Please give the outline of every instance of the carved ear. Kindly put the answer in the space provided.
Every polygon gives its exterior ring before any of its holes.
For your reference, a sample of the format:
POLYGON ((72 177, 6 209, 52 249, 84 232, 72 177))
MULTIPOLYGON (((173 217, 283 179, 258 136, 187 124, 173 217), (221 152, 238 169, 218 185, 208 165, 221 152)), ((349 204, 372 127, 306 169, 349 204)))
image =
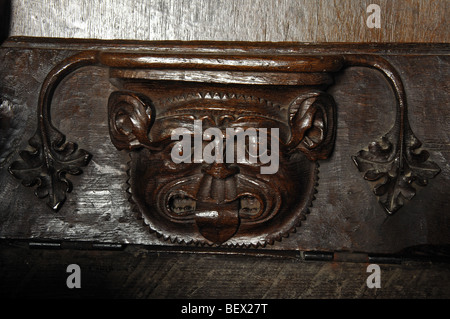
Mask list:
POLYGON ((148 136, 149 132, 154 120, 154 112, 150 99, 143 95, 132 92, 126 92, 116 91, 110 95, 108 103, 108 110, 109 128, 111 140, 118 150, 126 149, 130 150, 150 145, 151 143, 148 136))
POLYGON ((331 96, 323 92, 314 92, 297 97, 289 107, 289 122, 291 130, 291 136, 287 146, 291 151, 300 150, 312 161, 328 158, 334 146, 336 124, 335 123, 335 102, 331 96))

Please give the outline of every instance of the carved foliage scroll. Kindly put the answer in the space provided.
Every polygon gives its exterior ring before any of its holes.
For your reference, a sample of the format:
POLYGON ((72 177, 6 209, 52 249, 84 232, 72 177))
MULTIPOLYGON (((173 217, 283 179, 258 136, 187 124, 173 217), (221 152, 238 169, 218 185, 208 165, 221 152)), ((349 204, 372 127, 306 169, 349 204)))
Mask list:
POLYGON ((417 187, 426 186, 429 179, 433 178, 441 171, 435 162, 429 161, 429 153, 421 148, 422 143, 417 138, 412 131, 409 124, 405 91, 399 75, 395 69, 385 60, 375 56, 353 55, 348 55, 345 60, 349 66, 362 66, 374 68, 382 72, 388 80, 396 95, 396 118, 392 129, 379 141, 370 143, 368 149, 360 151, 357 155, 352 158, 359 171, 364 172, 364 179, 374 184, 373 191, 378 198, 380 203, 388 214, 392 214, 399 210, 406 202, 415 196, 417 187))
POLYGON ((38 103, 38 127, 35 134, 29 141, 30 149, 19 152, 21 159, 13 163, 9 168, 11 174, 22 181, 23 185, 30 187, 37 186, 35 193, 38 198, 47 198, 47 205, 54 210, 59 210, 66 199, 66 194, 72 191, 72 185, 67 175, 76 175, 82 173, 82 167, 86 166, 90 160, 91 156, 89 152, 78 148, 77 144, 66 141, 66 136, 52 125, 50 115, 51 104, 54 91, 63 78, 78 68, 96 63, 96 52, 87 51, 69 58, 58 65, 48 74, 42 86, 38 103))

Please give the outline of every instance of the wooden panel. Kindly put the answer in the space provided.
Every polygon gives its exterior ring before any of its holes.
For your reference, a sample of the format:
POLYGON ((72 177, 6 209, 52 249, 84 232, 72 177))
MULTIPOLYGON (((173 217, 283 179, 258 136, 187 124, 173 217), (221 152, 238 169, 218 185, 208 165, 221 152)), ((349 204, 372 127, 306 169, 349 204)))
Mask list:
MULTIPOLYGON (((63 208, 63 214, 47 212, 45 204, 37 199, 30 190, 20 185, 6 170, 36 130, 36 106, 41 84, 52 67, 81 48, 99 49, 105 47, 106 43, 73 43, 56 39, 49 45, 34 42, 10 44, 1 51, 0 63, 15 67, 0 69, 1 118, 0 151, 0 234, 0 284, 2 297, 81 298, 450 298, 448 248, 441 250, 421 244, 449 244, 448 194, 450 173, 448 91, 448 46, 375 47, 332 48, 338 53, 361 52, 380 54, 394 64, 404 80, 409 101, 411 126, 443 171, 413 201, 406 213, 387 217, 349 157, 388 130, 393 122, 391 102, 393 96, 381 75, 370 70, 351 67, 339 75, 331 91, 338 105, 339 125, 335 152, 329 160, 321 162, 320 174, 329 178, 320 180, 319 191, 309 216, 300 231, 283 242, 291 251, 271 250, 263 255, 256 251, 246 251, 244 255, 231 255, 223 251, 207 254, 168 252, 167 242, 151 238, 131 213, 123 184, 128 156, 116 151, 107 137, 107 123, 102 120, 85 121, 94 112, 98 118, 106 117, 107 96, 114 88, 108 81, 107 71, 100 68, 81 69, 65 80, 55 94, 55 104, 63 103, 67 108, 53 108, 55 125, 69 134, 71 140, 94 152, 94 159, 80 176, 72 177, 74 188, 63 208), (310 261, 296 249, 307 247, 329 250, 339 248, 351 251, 365 250, 393 252, 410 245, 414 246, 401 252, 404 259, 386 257, 368 260, 366 255, 346 255, 312 254, 312 258, 326 261, 310 261), (368 262, 381 264, 381 289, 369 289, 366 284, 368 262), (66 267, 73 262, 81 266, 82 289, 68 289, 66 267), (118 251, 92 250, 91 240, 105 242, 136 243, 118 251), (58 244, 61 238, 69 241, 56 250, 59 244, 46 246, 27 241, 53 238, 58 244), (417 257, 433 254, 434 263, 417 257), (7 237, 27 240, 23 242, 6 240, 7 237), (415 58, 405 56, 405 52, 418 54, 415 58), (85 93, 90 89, 99 93, 94 96, 85 93), (410 253, 418 259, 412 261, 406 258, 410 253), (147 248, 138 244, 157 244, 147 248), (361 113, 368 115, 362 122, 361 113)), ((304 0, 262 1, 244 0, 216 1, 200 0, 102 1, 12 0, 10 35, 76 38, 163 40, 286 41, 303 42, 449 42, 448 1, 406 0, 396 1, 304 0), (375 2, 381 7, 381 29, 370 29, 365 25, 367 5, 375 2)), ((294 46, 294 50, 321 53, 321 46, 294 46)), ((154 49, 159 45, 146 43, 145 49, 154 49)), ((2 19, 1 41, 7 19, 2 19)), ((137 43, 120 43, 132 49, 137 43)), ((288 54, 292 48, 284 43, 284 49, 288 54)))
MULTIPOLYGON (((0 281, 2 285, 1 298, 88 298, 185 299, 218 299, 210 302, 218 307, 232 299, 242 299, 250 302, 267 303, 268 310, 275 315, 286 310, 286 306, 295 310, 299 303, 295 301, 279 304, 270 299, 316 299, 339 298, 351 299, 355 298, 370 299, 441 298, 446 299, 450 297, 450 274, 447 263, 431 263, 415 261, 409 261, 402 264, 380 264, 381 274, 381 289, 368 288, 366 282, 369 275, 366 263, 334 262, 325 262, 315 261, 303 262, 293 259, 286 259, 250 256, 176 254, 163 252, 151 253, 144 248, 130 246, 125 251, 71 250, 31 249, 21 245, 9 246, 2 242, 0 249, 1 264, 0 281), (71 274, 66 272, 67 266, 73 263, 79 265, 81 270, 81 289, 69 289, 66 285, 67 277, 71 274)), ((159 309, 176 316, 180 313, 182 305, 187 305, 187 301, 166 303, 158 301, 150 304, 153 309, 159 309)), ((203 300, 192 300, 191 304, 202 304, 203 300)), ((303 300, 302 305, 309 303, 303 300)))
POLYGON ((208 0, 144 0, 134 1, 122 0, 111 3, 97 0, 93 1, 52 0, 40 1, 14 0, 12 10, 11 36, 26 36, 113 39, 158 40, 174 40, 257 41, 332 42, 449 42, 449 26, 447 22, 449 0, 405 0, 397 1, 383 0, 376 1, 330 0, 313 1, 309 0, 238 0, 222 1, 208 0), (369 15, 366 8, 373 3, 380 5, 381 21, 380 28, 367 28, 366 21, 369 15))
MULTIPOLYGON (((296 45, 253 45, 236 47, 226 43, 148 43, 121 43, 126 50, 120 57, 139 48, 141 55, 171 50, 178 53, 187 62, 190 55, 181 55, 185 52, 229 52, 224 57, 232 57, 234 52, 244 52, 251 56, 283 56, 284 52, 308 54, 335 54, 350 53, 359 54, 376 53, 386 58, 401 73, 409 103, 408 117, 413 130, 430 153, 430 159, 441 168, 441 173, 417 194, 399 213, 389 217, 378 202, 372 188, 355 166, 351 157, 396 126, 395 97, 383 75, 369 68, 350 67, 336 74, 335 83, 328 91, 336 100, 337 116, 336 144, 330 158, 320 161, 319 182, 313 203, 308 215, 296 232, 266 248, 279 250, 346 251, 395 254, 409 247, 424 245, 447 245, 450 241, 448 229, 449 216, 442 208, 448 206, 449 171, 448 126, 448 108, 434 107, 448 102, 447 77, 448 59, 447 46, 411 45, 400 46, 296 45)), ((108 125, 108 97, 116 88, 109 82, 109 75, 122 74, 119 69, 112 73, 104 66, 85 67, 65 78, 55 92, 52 102, 52 120, 54 125, 65 133, 70 131, 69 141, 74 141, 93 155, 91 163, 83 168, 83 175, 71 177, 74 186, 62 208, 55 213, 33 195, 33 189, 23 187, 8 171, 15 163, 36 128, 36 110, 40 85, 53 66, 82 49, 97 46, 107 52, 99 56, 104 63, 119 66, 120 60, 109 59, 108 51, 118 47, 114 43, 66 42, 57 39, 54 43, 36 42, 32 39, 13 39, 2 47, 2 63, 16 67, 2 69, 2 96, 8 142, 2 150, 1 191, 1 234, 3 238, 127 243, 170 246, 175 244, 151 233, 135 217, 127 191, 127 170, 129 158, 125 151, 119 152, 111 141, 108 125)), ((268 99, 286 108, 296 93, 285 88, 280 96, 270 85, 248 84, 245 89, 227 83, 226 90, 246 92, 268 99)), ((198 90, 225 90, 220 84, 182 81, 177 77, 176 86, 166 84, 165 78, 149 86, 156 88, 149 93, 153 101, 170 96, 171 87, 179 91, 185 87, 198 90)), ((205 64, 209 73, 217 60, 235 67, 233 60, 215 58, 205 64)), ((176 58, 169 58, 172 68, 183 68, 176 58)), ((340 64, 330 64, 334 71, 338 71, 340 64)), ((128 67, 138 67, 126 59, 128 67)))

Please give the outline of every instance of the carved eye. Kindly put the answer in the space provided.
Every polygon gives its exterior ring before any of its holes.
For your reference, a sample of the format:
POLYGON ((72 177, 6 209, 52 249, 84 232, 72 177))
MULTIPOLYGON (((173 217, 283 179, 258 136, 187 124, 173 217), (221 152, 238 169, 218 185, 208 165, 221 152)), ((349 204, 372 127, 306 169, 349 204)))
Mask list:
POLYGON ((179 169, 179 164, 174 163, 174 162, 169 159, 170 160, 165 160, 164 163, 164 167, 167 169, 171 170, 175 170, 179 169))
POLYGON ((169 170, 178 171, 183 170, 189 167, 193 164, 193 158, 192 158, 194 150, 191 147, 191 153, 183 149, 175 150, 178 156, 177 157, 181 162, 177 163, 174 161, 171 155, 177 142, 172 142, 164 148, 163 152, 162 152, 164 160, 163 159, 164 164, 164 168, 169 170))
POLYGON ((270 158, 271 152, 271 147, 267 143, 263 145, 259 142, 258 142, 254 144, 253 145, 249 143, 245 145, 246 154, 250 156, 255 154, 255 158, 258 158, 262 156, 269 156, 270 158))
POLYGON ((275 146, 270 144, 272 139, 269 133, 268 137, 260 138, 254 141, 248 141, 245 145, 245 162, 240 162, 249 165, 254 165, 258 166, 266 164, 271 161, 274 156, 280 156, 279 148, 278 142, 275 146))

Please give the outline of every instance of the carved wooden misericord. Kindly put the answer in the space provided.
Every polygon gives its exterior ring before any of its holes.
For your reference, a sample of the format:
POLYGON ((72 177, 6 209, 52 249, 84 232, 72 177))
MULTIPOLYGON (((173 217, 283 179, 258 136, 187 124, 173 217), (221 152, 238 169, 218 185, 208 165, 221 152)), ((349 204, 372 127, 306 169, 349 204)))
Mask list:
POLYGON ((338 110, 346 105, 337 105, 329 89, 344 70, 354 66, 374 69, 386 78, 386 90, 393 91, 391 129, 382 136, 372 136, 373 142, 363 149, 347 156, 370 184, 374 194, 388 215, 394 214, 415 197, 418 189, 423 187, 441 171, 438 165, 432 161, 410 124, 405 89, 399 72, 384 58, 378 54, 318 53, 283 53, 277 54, 229 53, 225 50, 144 52, 124 49, 107 48, 86 50, 64 59, 49 72, 42 86, 37 104, 37 130, 29 140, 29 145, 9 167, 9 172, 26 186, 34 186, 36 196, 46 200, 51 209, 59 211, 73 187, 70 175, 80 175, 92 159, 91 151, 70 141, 70 133, 54 126, 51 117, 52 109, 65 107, 51 103, 58 85, 70 74, 83 67, 98 67, 108 69, 110 81, 115 89, 110 95, 106 106, 108 113, 109 141, 120 151, 129 152, 126 186, 130 207, 152 232, 163 239, 176 243, 244 247, 260 247, 280 241, 296 230, 306 218, 316 193, 319 179, 318 161, 327 159, 333 152, 338 131, 338 110), (247 132, 242 145, 234 137, 230 138, 227 129, 247 132), (181 136, 192 149, 179 148, 181 136), (185 156, 183 161, 174 161, 174 155, 185 156), (203 158, 204 154, 213 155, 213 161, 203 158), (172 135, 177 130, 181 132, 175 140, 172 135), (238 158, 238 151, 245 155, 243 160, 238 158), (271 165, 277 166, 269 173, 262 173, 270 170, 271 165), (232 146, 233 156, 227 157, 232 146))

